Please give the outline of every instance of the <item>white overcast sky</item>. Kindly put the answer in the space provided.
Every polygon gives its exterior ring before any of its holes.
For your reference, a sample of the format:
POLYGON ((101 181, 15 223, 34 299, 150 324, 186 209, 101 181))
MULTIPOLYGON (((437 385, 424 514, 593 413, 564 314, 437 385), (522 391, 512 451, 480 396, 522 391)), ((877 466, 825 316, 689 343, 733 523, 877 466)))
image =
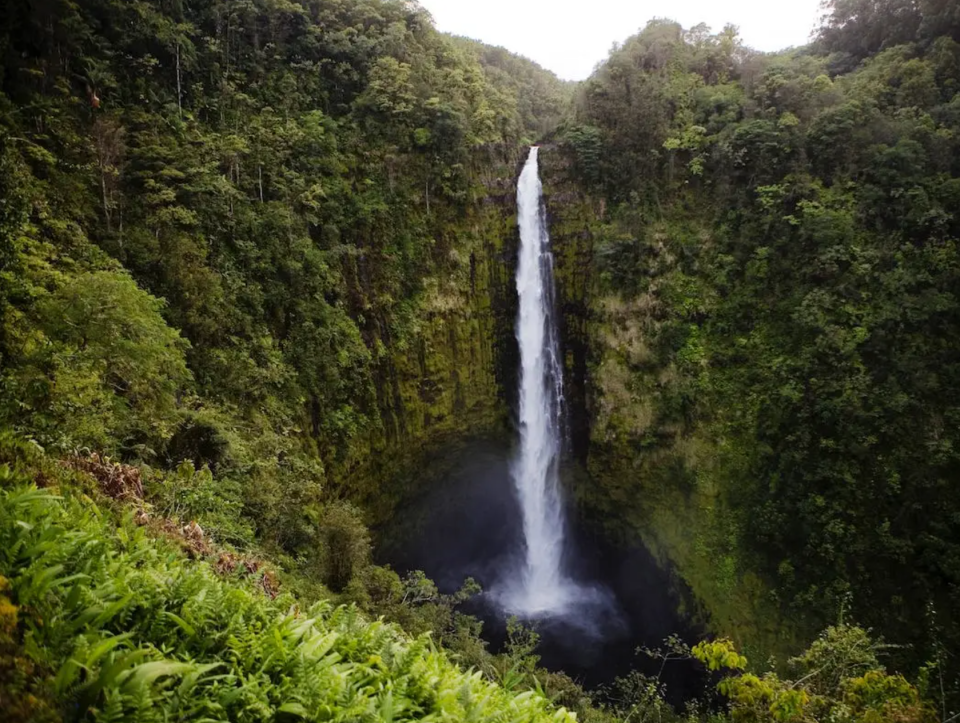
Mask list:
POLYGON ((439 30, 482 40, 488 44, 501 46, 532 59, 565 79, 580 80, 588 77, 596 64, 605 59, 613 42, 620 42, 639 31, 651 18, 664 17, 679 21, 686 29, 704 21, 717 32, 727 23, 737 24, 745 44, 758 50, 771 51, 806 44, 819 18, 819 0, 418 0, 431 13, 439 30))

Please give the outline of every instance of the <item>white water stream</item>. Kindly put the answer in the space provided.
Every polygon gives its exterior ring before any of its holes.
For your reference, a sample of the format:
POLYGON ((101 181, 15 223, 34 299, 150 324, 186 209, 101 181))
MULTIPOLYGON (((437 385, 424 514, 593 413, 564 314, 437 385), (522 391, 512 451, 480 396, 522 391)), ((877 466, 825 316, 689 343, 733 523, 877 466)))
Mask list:
POLYGON ((525 557, 522 572, 500 597, 508 612, 525 616, 560 614, 578 597, 578 586, 563 573, 564 515, 558 476, 562 439, 563 376, 554 315, 554 291, 553 260, 544 214, 538 164, 538 148, 533 146, 519 180, 517 200, 520 248, 516 279, 519 301, 516 329, 521 361, 519 393, 520 449, 512 467, 512 474, 521 507, 525 542, 525 557))

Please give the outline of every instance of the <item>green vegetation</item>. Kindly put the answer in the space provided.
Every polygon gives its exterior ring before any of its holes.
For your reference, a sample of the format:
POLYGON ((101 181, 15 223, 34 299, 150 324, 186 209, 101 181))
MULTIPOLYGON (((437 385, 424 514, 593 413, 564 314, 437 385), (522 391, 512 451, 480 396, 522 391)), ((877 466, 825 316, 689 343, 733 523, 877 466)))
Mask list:
POLYGON ((960 220, 960 26, 950 2, 834 0, 815 44, 773 56, 752 53, 729 27, 718 34, 657 20, 618 48, 590 79, 577 87, 502 49, 437 33, 424 10, 408 0, 11 0, 0 11, 0 566, 0 709, 13 720, 511 720, 654 721, 922 721, 950 718, 960 696, 960 501, 953 489, 960 464, 960 220), (542 161, 556 255, 574 449, 589 474, 576 475, 578 504, 608 535, 641 536, 688 584, 701 617, 722 638, 689 648, 673 640, 662 659, 695 658, 719 675, 723 704, 706 694, 678 713, 663 702, 663 682, 634 673, 596 695, 537 665, 536 634, 512 623, 501 655, 487 651, 477 621, 456 611, 476 586, 445 596, 420 573, 404 577, 372 563, 372 527, 437 476, 431 462, 467 440, 507 433, 514 378, 514 177, 526 144, 545 139, 542 161), (835 623, 840 610, 864 627, 835 623))
POLYGON ((239 497, 259 536, 293 555, 309 548, 323 494, 362 501, 373 517, 387 515, 404 491, 388 484, 411 473, 425 454, 458 436, 499 434, 504 427, 498 335, 511 324, 508 269, 496 261, 512 242, 512 212, 498 204, 501 177, 511 178, 521 135, 533 135, 531 109, 520 110, 517 90, 542 87, 543 104, 559 104, 559 80, 517 59, 524 76, 510 87, 504 70, 490 83, 474 54, 434 31, 424 12, 411 3, 370 1, 285 3, 65 2, 7 4, 0 34, 0 422, 61 453, 83 447, 171 468, 186 459, 239 487, 239 497))
MULTIPOLYGON (((814 720, 879 722, 886 721, 919 722, 937 720, 932 711, 923 705, 916 689, 901 676, 888 674, 879 664, 877 654, 881 647, 872 642, 862 629, 849 625, 828 628, 804 654, 790 661, 798 676, 797 680, 782 680, 772 672, 760 677, 749 673, 728 676, 717 687, 731 702, 731 720, 749 722, 814 720)), ((747 660, 736 651, 728 639, 699 643, 691 653, 711 670, 740 671, 747 667, 747 660)))
MULTIPOLYGON (((730 717, 712 710, 706 700, 692 700, 680 715, 663 702, 661 681, 634 673, 618 682, 601 708, 568 677, 537 668, 536 634, 511 620, 504 652, 491 656, 477 636, 478 624, 452 609, 474 590, 444 597, 421 573, 402 581, 389 570, 364 564, 363 583, 338 598, 325 591, 316 603, 310 595, 311 579, 284 576, 285 589, 278 589, 277 573, 261 560, 213 544, 195 521, 181 527, 175 519, 158 517, 163 500, 150 494, 141 470, 97 457, 51 460, 33 445, 4 435, 0 440, 0 700, 9 721, 260 720, 492 720, 609 723, 622 720, 710 723, 729 721, 805 721, 829 712, 832 721, 934 721, 919 689, 883 669, 877 657, 884 650, 861 629, 844 625, 830 629, 792 664, 801 676, 795 681, 741 672, 747 662, 726 639, 701 643, 692 649, 674 639, 666 651, 645 651, 667 663, 681 658, 698 659, 711 669, 728 671, 718 687, 731 701, 730 717), (367 617, 360 608, 369 606, 419 634, 413 639, 396 625, 367 617)), ((182 469, 164 481, 172 485, 188 471, 182 469)))
MULTIPOLYGON (((306 668, 288 659, 309 615, 284 619, 291 602, 261 600, 250 587, 285 590, 310 604, 317 598, 394 619, 417 636, 429 633, 493 681, 532 689, 535 665, 487 653, 475 622, 452 610, 463 596, 443 596, 423 577, 406 579, 372 564, 367 524, 390 514, 433 451, 468 435, 500 435, 505 427, 503 339, 513 329, 509 258, 516 222, 507 197, 523 138, 539 134, 545 108, 557 116, 566 101, 562 83, 545 71, 491 49, 493 60, 480 64, 485 48, 442 37, 415 3, 350 0, 342 2, 69 2, 5 4, 0 27, 0 423, 47 451, 38 462, 31 446, 14 445, 15 475, 59 485, 65 501, 11 491, 0 506, 14 557, 6 559, 0 707, 28 721, 40 716, 128 720, 160 700, 166 715, 188 718, 295 719, 305 704, 341 717, 468 716, 470 695, 505 701, 504 716, 539 715, 543 696, 510 697, 445 663, 428 646, 322 607, 312 614, 317 631, 352 625, 339 639, 358 656, 343 671, 360 692, 321 705, 306 668), (28 570, 33 563, 59 565, 96 580, 104 608, 125 599, 118 585, 138 585, 135 596, 98 622, 72 616, 96 603, 59 572, 33 586, 28 570), (402 674, 372 660, 384 645, 417 667, 423 700, 407 709, 398 687, 402 674), (82 495, 100 493, 135 504, 135 510, 102 516, 82 495), (260 672, 243 669, 234 644, 256 647, 266 629, 260 672), (197 597, 210 600, 202 625, 173 609, 197 597), (253 569, 259 582, 216 581, 212 572, 253 569), (449 673, 455 689, 444 704, 426 689, 449 673), (26 526, 50 539, 32 548, 26 526), (207 563, 182 560, 172 549, 179 546, 207 563), (118 676, 94 691, 90 675, 118 676), (98 638, 116 634, 116 647, 98 648, 98 638), (80 471, 65 480, 57 459, 80 471), (183 579, 180 603, 168 584, 183 579), (96 550, 72 545, 100 539, 96 550)), ((561 684, 576 708, 590 701, 571 681, 536 670, 549 692, 561 684)), ((481 700, 472 713, 488 718, 481 700)))
POLYGON ((4 675, 0 701, 17 703, 13 720, 55 719, 57 707, 73 720, 413 720, 432 719, 528 721, 574 720, 563 708, 551 709, 544 695, 513 695, 475 674, 461 671, 424 635, 412 641, 391 625, 365 620, 356 608, 319 603, 303 611, 291 596, 269 597, 257 582, 221 574, 208 562, 189 562, 171 546, 157 541, 127 513, 121 522, 71 494, 62 499, 49 491, 18 485, 9 466, 0 468, 0 583, 0 647, 20 643, 31 666, 28 679, 8 681, 4 675))
POLYGON ((519 122, 521 139, 524 144, 534 143, 557 128, 567 111, 575 89, 575 83, 562 81, 532 61, 514 54, 502 48, 488 46, 470 38, 455 37, 453 42, 478 60, 489 83, 502 94, 500 102, 507 107, 515 107, 517 116, 514 122, 519 122))
POLYGON ((714 629, 736 638, 753 659, 794 654, 846 606, 853 617, 902 647, 891 652, 900 670, 911 676, 932 660, 948 664, 947 687, 956 689, 960 578, 957 481, 960 415, 958 201, 960 30, 950 3, 836 2, 814 46, 775 55, 758 55, 741 46, 733 27, 714 35, 702 26, 685 31, 673 22, 655 21, 625 43, 578 90, 573 117, 557 138, 559 152, 544 155, 562 282, 581 315, 570 336, 585 349, 579 377, 591 419, 584 457, 593 481, 579 490, 580 500, 602 524, 639 534, 680 570, 714 629))

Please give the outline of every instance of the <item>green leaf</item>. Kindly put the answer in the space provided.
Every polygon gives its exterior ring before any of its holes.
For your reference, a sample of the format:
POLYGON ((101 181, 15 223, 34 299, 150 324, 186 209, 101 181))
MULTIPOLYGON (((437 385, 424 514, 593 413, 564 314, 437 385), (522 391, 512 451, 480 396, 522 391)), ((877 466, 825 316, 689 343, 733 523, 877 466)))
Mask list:
POLYGON ((309 711, 301 704, 297 702, 290 702, 284 704, 277 709, 278 713, 282 713, 296 716, 302 718, 307 718, 309 715, 309 711))
POLYGON ((219 667, 220 663, 202 665, 166 660, 154 661, 141 664, 129 672, 122 685, 122 689, 127 692, 131 692, 136 689, 150 686, 160 678, 168 676, 182 676, 194 672, 203 673, 219 667))
POLYGON ((169 611, 165 611, 161 614, 171 619, 187 634, 187 636, 192 638, 196 636, 196 629, 181 617, 169 611))

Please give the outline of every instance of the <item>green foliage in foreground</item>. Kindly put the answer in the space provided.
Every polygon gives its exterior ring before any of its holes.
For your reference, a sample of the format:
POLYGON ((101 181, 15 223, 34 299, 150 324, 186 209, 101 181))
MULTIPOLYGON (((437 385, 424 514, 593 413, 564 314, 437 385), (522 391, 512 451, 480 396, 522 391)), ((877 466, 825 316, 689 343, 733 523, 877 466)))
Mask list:
POLYGON ((655 650, 644 648, 638 651, 661 661, 660 674, 667 665, 680 660, 696 660, 710 671, 724 704, 706 694, 688 701, 682 714, 675 713, 664 701, 665 688, 660 675, 652 676, 635 671, 616 681, 610 696, 620 720, 635 722, 734 723, 931 723, 939 719, 934 708, 942 709, 942 721, 953 720, 941 703, 934 703, 931 689, 939 684, 933 669, 926 669, 916 686, 899 674, 889 672, 880 660, 890 647, 875 639, 862 627, 842 622, 825 630, 803 654, 787 660, 782 671, 757 672, 729 638, 705 640, 691 647, 675 636, 668 637, 663 647, 655 650))
MULTIPOLYGON (((420 572, 402 580, 394 572, 364 562, 339 596, 312 586, 308 579, 285 573, 289 591, 278 597, 274 573, 202 538, 177 535, 171 518, 151 518, 159 508, 122 494, 123 503, 105 498, 104 468, 113 492, 141 476, 137 468, 79 460, 58 463, 29 444, 0 433, 0 708, 11 722, 77 720, 387 721, 417 720, 500 721, 711 723, 730 721, 843 721, 921 723, 934 720, 927 698, 943 671, 926 668, 917 687, 884 669, 878 658, 885 648, 859 627, 842 625, 828 629, 804 654, 788 662, 794 679, 744 672, 747 660, 725 639, 691 647, 672 636, 664 650, 641 651, 667 665, 679 659, 697 660, 725 676, 718 687, 730 709, 713 701, 707 687, 678 713, 667 702, 662 677, 633 672, 593 697, 567 676, 538 668, 537 634, 511 619, 504 651, 492 655, 479 637, 479 622, 454 610, 456 605, 478 590, 470 583, 457 595, 443 595, 420 572), (374 623, 366 612, 385 616, 374 623)), ((334 520, 332 530, 352 526, 334 520)))
POLYGON ((460 671, 424 636, 412 641, 391 625, 365 620, 355 608, 320 603, 303 612, 289 596, 271 600, 242 581, 221 580, 206 562, 190 562, 128 521, 115 530, 96 507, 70 495, 62 498, 30 486, 12 485, 0 492, 0 574, 10 581, 25 649, 51 673, 44 689, 64 705, 66 719, 107 721, 200 720, 411 720, 572 721, 564 709, 551 711, 547 699, 533 692, 511 695, 476 674, 460 671))
POLYGON ((880 665, 878 654, 884 647, 872 641, 863 628, 841 625, 827 629, 804 654, 789 662, 798 673, 796 680, 783 680, 773 672, 761 676, 742 672, 747 666, 747 659, 738 653, 730 641, 724 639, 700 643, 691 650, 693 656, 712 670, 736 673, 720 681, 718 689, 730 702, 732 721, 750 723, 800 721, 830 721, 839 723, 896 721, 900 723, 920 723, 937 719, 932 711, 922 703, 917 689, 900 675, 891 675, 880 665))

